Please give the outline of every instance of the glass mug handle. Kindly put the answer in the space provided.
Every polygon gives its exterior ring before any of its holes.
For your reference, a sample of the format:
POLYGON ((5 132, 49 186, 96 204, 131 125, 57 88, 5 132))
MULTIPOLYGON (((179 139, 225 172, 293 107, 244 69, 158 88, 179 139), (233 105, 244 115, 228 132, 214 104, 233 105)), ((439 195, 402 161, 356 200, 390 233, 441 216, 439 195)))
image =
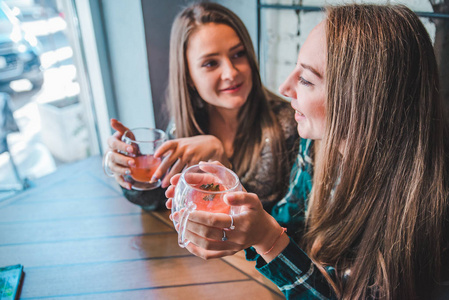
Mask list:
POLYGON ((186 226, 187 224, 188 218, 191 212, 192 212, 196 209, 196 205, 192 202, 189 202, 185 209, 182 213, 180 217, 179 226, 178 239, 178 243, 180 247, 185 248, 190 242, 185 237, 186 226))
POLYGON ((112 151, 108 151, 104 157, 103 162, 103 170, 105 174, 109 177, 114 177, 115 174, 110 170, 109 166, 109 162, 110 156, 112 153, 112 151))

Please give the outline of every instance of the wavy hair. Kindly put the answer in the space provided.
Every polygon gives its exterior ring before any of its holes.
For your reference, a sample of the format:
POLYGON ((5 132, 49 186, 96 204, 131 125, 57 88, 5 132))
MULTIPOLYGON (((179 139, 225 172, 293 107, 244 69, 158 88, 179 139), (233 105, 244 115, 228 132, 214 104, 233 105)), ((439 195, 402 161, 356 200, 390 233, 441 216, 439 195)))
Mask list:
POLYGON ((447 122, 443 115, 443 106, 439 93, 437 65, 431 41, 425 28, 415 13, 402 5, 347 5, 327 8, 326 30, 327 50, 326 132, 319 149, 310 209, 308 213, 307 252, 317 264, 337 266, 337 282, 331 282, 342 299, 365 299, 371 297, 383 299, 427 299, 433 286, 440 280, 440 269, 443 245, 443 228, 448 209, 448 169, 447 122), (342 276, 346 270, 351 275, 342 276))
POLYGON ((202 134, 208 134, 209 128, 208 104, 199 96, 194 87, 188 83, 189 74, 186 56, 186 50, 189 37, 200 26, 210 23, 225 24, 232 28, 240 39, 245 49, 252 73, 252 89, 246 102, 240 110, 238 117, 238 131, 233 144, 234 152, 231 158, 236 173, 244 179, 244 175, 249 175, 259 160, 261 151, 266 139, 270 141, 275 165, 277 169, 274 171, 279 181, 286 176, 280 175, 286 172, 286 162, 280 159, 284 151, 283 134, 275 116, 269 108, 268 99, 282 99, 265 89, 261 82, 256 56, 250 36, 242 21, 230 10, 218 4, 205 2, 193 4, 179 13, 174 22, 171 30, 169 68, 168 101, 172 119, 175 123, 177 137, 187 137, 202 134))

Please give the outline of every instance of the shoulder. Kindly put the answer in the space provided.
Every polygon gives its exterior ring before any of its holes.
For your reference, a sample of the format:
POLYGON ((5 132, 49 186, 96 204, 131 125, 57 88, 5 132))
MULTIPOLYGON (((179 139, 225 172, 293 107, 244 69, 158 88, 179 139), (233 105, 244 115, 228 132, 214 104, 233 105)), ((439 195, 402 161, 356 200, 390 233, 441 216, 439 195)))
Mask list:
POLYGON ((294 111, 291 106, 289 102, 280 98, 269 99, 268 103, 271 110, 275 116, 277 121, 283 130, 286 136, 297 135, 297 124, 294 118, 294 111))
POLYGON ((268 103, 270 108, 273 113, 278 114, 286 114, 293 113, 293 110, 289 102, 281 98, 277 97, 270 97, 272 98, 268 100, 268 103))

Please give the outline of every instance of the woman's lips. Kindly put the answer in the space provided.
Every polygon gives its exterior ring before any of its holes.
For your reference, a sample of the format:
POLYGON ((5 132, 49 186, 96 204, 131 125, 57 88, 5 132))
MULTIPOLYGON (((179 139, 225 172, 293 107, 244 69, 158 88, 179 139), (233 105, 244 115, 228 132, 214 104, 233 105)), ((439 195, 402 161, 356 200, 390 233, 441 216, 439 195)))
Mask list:
POLYGON ((240 89, 243 85, 243 83, 239 83, 241 84, 237 84, 221 90, 221 92, 228 93, 233 93, 239 91, 240 89))
POLYGON ((295 110, 295 120, 298 121, 305 118, 304 114, 303 114, 297 110, 295 110))

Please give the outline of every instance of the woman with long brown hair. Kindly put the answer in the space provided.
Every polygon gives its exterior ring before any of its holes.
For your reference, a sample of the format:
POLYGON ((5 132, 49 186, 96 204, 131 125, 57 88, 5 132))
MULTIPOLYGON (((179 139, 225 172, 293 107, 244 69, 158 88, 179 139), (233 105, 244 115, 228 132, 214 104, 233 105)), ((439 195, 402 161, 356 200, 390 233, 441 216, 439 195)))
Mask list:
MULTIPOLYGON (((296 68, 280 88, 281 93, 291 98, 300 135, 303 139, 298 171, 313 174, 313 186, 311 194, 294 214, 305 217, 304 236, 296 243, 285 234, 285 230, 275 219, 291 199, 285 199, 276 205, 274 218, 262 210, 256 194, 242 192, 229 194, 226 201, 231 205, 241 206, 243 212, 233 218, 234 230, 229 229, 229 216, 196 211, 189 216, 186 237, 191 243, 187 248, 193 253, 204 258, 220 257, 250 246, 246 256, 257 261, 256 268, 276 283, 289 299, 430 299, 440 283, 448 278, 448 243, 449 239, 448 222, 449 168, 448 123, 438 91, 438 71, 430 38, 419 18, 405 6, 348 5, 328 7, 325 20, 315 27, 300 51, 296 68), (226 230, 227 241, 220 240, 226 230)), ((290 191, 305 184, 293 173, 290 191)), ((167 196, 172 196, 172 186, 167 192, 167 196)), ((171 182, 176 185, 178 177, 174 177, 171 182)))
POLYGON ((269 211, 275 201, 287 190, 288 171, 291 167, 296 153, 298 136, 296 131, 294 118, 288 102, 270 92, 262 85, 253 45, 248 32, 242 21, 233 12, 218 4, 212 3, 196 3, 182 10, 175 19, 172 28, 170 42, 169 77, 167 99, 172 121, 167 131, 172 139, 161 146, 155 155, 165 158, 154 174, 154 180, 162 179, 162 187, 151 191, 137 191, 131 189, 131 184, 124 179, 130 171, 129 166, 134 163, 133 158, 122 155, 128 146, 119 140, 126 129, 120 122, 112 119, 112 127, 117 131, 109 140, 108 167, 115 175, 116 180, 124 189, 124 194, 130 201, 150 210, 162 207, 165 201, 164 192, 171 177, 185 168, 200 161, 217 160, 234 170, 239 175, 244 186, 248 190, 258 193, 265 208, 269 211))

